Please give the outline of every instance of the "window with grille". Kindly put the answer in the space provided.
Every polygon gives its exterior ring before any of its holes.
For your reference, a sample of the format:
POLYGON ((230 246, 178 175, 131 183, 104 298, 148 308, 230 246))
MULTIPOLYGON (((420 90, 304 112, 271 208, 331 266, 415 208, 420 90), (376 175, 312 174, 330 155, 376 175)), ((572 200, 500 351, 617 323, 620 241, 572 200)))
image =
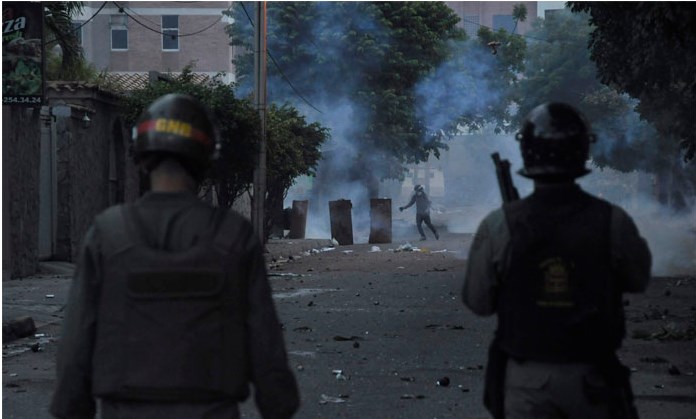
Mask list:
POLYGON ((112 15, 110 24, 111 28, 111 50, 119 50, 123 51, 128 49, 128 39, 127 16, 123 15, 112 15))
POLYGON ((463 24, 463 28, 469 38, 476 38, 478 31, 480 27, 480 19, 479 15, 465 15, 462 20, 463 24))
POLYGON ((166 51, 179 51, 179 16, 175 15, 162 15, 162 49, 166 51))

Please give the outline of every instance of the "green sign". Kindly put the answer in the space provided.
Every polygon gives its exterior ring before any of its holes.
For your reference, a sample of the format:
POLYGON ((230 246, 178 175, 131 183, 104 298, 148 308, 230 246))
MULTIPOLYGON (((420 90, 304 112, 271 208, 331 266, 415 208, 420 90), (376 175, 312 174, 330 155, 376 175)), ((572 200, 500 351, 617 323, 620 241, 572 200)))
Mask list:
POLYGON ((3 28, 2 54, 3 58, 2 68, 3 72, 2 87, 3 105, 41 106, 43 102, 44 85, 43 28, 43 6, 38 2, 6 2, 2 2, 3 28))

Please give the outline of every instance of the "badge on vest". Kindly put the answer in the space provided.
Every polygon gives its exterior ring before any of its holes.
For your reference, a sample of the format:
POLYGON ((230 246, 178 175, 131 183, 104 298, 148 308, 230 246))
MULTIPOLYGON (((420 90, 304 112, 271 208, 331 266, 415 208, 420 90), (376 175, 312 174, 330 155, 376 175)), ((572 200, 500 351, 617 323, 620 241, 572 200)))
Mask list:
POLYGON ((539 266, 543 279, 536 303, 541 307, 566 308, 573 307, 575 303, 572 297, 572 291, 569 277, 573 266, 560 257, 554 257, 542 261, 539 266))

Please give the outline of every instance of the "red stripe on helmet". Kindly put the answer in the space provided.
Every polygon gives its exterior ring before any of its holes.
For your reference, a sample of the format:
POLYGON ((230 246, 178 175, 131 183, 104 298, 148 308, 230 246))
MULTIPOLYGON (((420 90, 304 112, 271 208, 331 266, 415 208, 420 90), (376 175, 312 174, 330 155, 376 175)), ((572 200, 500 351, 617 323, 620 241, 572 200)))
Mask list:
POLYGON ((141 122, 137 127, 137 133, 138 135, 154 130, 156 124, 156 120, 148 120, 141 122))
POLYGON ((192 128, 191 133, 191 135, 192 139, 203 144, 207 146, 211 144, 211 141, 208 135, 204 132, 196 128, 192 128))

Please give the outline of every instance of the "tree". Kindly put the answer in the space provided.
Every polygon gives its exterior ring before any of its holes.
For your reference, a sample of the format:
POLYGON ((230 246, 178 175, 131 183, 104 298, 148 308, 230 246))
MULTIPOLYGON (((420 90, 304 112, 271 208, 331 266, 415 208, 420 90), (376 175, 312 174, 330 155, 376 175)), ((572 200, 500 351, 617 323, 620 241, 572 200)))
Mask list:
POLYGON ((685 191, 696 191, 696 175, 692 182, 680 173, 682 169, 674 165, 674 150, 669 152, 669 146, 675 144, 662 141, 652 124, 640 119, 635 110, 637 101, 603 84, 598 77, 597 65, 591 60, 587 42, 591 29, 588 25, 589 17, 586 13, 574 13, 568 12, 557 13, 535 23, 534 30, 528 34, 530 38, 523 77, 519 84, 518 104, 519 112, 513 125, 517 127, 532 108, 546 101, 563 101, 575 105, 587 116, 599 138, 598 142, 591 147, 592 159, 600 168, 605 166, 624 172, 641 170, 663 176, 668 173, 673 185, 664 191, 664 202, 672 202, 676 207, 684 205, 683 195, 685 191))
POLYGON ((693 128, 693 115, 696 108, 696 48, 696 10, 684 2, 630 2, 618 4, 599 2, 568 2, 573 12, 589 12, 593 29, 589 43, 592 59, 597 65, 601 81, 639 100, 638 110, 642 117, 649 121, 658 129, 664 141, 679 142, 685 160, 691 160, 696 153, 696 132, 693 128))
POLYGON ((44 2, 45 25, 51 38, 47 40, 47 48, 49 48, 56 42, 60 47, 61 52, 60 65, 58 71, 53 77, 62 80, 69 80, 73 78, 73 74, 77 68, 84 66, 84 62, 82 50, 72 24, 72 16, 81 13, 84 5, 83 2, 68 2, 44 2))
MULTIPOLYGON (((191 67, 187 66, 179 76, 156 82, 123 98, 122 111, 125 121, 133 126, 142 112, 156 98, 169 93, 184 93, 195 97, 205 104, 218 124, 221 143, 220 155, 203 185, 214 185, 218 193, 219 206, 231 207, 234 201, 249 189, 253 179, 254 164, 259 145, 260 127, 258 112, 247 99, 236 99, 232 86, 225 84, 217 77, 203 84, 194 81, 191 67)), ((303 175, 312 175, 321 155, 320 146, 328 137, 328 130, 317 123, 307 123, 297 110, 289 105, 274 106, 269 109, 268 120, 268 164, 266 206, 266 238, 270 231, 270 220, 277 219, 277 212, 282 210, 283 198, 296 177, 303 175)))
POLYGON ((258 149, 260 135, 258 114, 249 101, 236 98, 232 87, 223 83, 219 77, 215 77, 207 84, 196 83, 193 79, 192 67, 187 66, 181 74, 166 81, 160 80, 123 98, 122 112, 125 120, 128 124, 134 125, 144 109, 157 98, 169 93, 179 93, 188 94, 200 100, 210 111, 214 119, 219 123, 221 147, 219 159, 214 164, 207 182, 217 187, 219 206, 230 207, 237 198, 247 191, 253 179, 254 157, 258 149))
MULTIPOLYGON (((319 173, 325 181, 316 183, 326 185, 336 180, 359 183, 370 191, 365 195, 374 197, 377 192, 377 179, 388 177, 400 177, 403 173, 403 163, 422 161, 445 145, 439 137, 427 138, 427 131, 415 114, 415 84, 447 58, 450 52, 447 41, 463 39, 465 34, 455 26, 459 18, 442 2, 278 2, 268 4, 269 96, 270 101, 289 101, 306 114, 332 128, 332 146, 319 173)), ((249 53, 239 55, 235 62, 241 87, 250 86, 252 29, 250 23, 250 7, 238 2, 230 14, 236 22, 229 27, 231 45, 249 47, 249 53)))
POLYGON ((269 152, 267 163, 267 198, 265 202, 266 213, 265 222, 267 235, 271 232, 274 226, 282 226, 283 203, 289 189, 293 184, 296 178, 303 175, 314 176, 316 167, 321 157, 320 147, 329 137, 329 130, 318 123, 307 123, 305 117, 295 108, 287 104, 280 106, 272 104, 269 110, 268 125, 268 148, 269 152))

